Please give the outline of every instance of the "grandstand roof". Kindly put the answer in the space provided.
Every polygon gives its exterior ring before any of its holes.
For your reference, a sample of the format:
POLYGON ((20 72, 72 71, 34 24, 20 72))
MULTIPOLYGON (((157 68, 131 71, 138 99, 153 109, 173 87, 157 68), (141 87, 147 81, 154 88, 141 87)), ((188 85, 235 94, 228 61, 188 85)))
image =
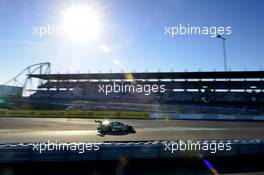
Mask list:
POLYGON ((133 73, 89 73, 85 74, 81 73, 73 74, 29 74, 28 77, 31 78, 37 78, 45 80, 91 80, 89 79, 98 80, 105 80, 118 79, 122 80, 127 79, 223 79, 229 79, 260 78, 264 78, 264 71, 230 71, 226 72, 155 72, 133 73))

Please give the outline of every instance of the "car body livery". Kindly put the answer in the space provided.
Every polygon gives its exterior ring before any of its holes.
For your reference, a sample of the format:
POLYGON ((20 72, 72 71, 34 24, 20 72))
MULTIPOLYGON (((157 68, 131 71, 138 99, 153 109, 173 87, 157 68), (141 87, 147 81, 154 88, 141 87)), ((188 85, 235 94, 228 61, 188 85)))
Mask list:
POLYGON ((100 121, 94 121, 100 124, 97 127, 98 132, 102 133, 111 132, 133 132, 134 130, 134 128, 132 126, 124 124, 124 123, 116 121, 111 122, 107 120, 103 121, 104 122, 100 121))

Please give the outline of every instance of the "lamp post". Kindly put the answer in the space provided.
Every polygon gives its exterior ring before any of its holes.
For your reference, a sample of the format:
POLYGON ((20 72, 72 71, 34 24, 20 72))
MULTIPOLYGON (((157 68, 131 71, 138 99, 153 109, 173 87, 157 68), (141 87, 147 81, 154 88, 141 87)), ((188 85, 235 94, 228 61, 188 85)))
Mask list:
POLYGON ((226 49, 225 42, 226 38, 222 37, 221 35, 217 35, 217 38, 222 39, 223 43, 223 49, 224 63, 224 71, 227 71, 227 62, 226 53, 226 49))

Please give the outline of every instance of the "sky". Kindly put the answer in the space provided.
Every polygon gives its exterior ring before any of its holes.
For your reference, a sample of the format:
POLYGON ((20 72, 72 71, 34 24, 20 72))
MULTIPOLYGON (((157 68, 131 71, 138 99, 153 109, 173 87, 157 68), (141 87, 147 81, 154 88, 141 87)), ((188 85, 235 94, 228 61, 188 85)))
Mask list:
POLYGON ((223 51, 222 40, 218 38, 200 34, 178 35, 173 37, 165 33, 165 28, 171 27, 188 26, 210 27, 215 26, 231 27, 231 34, 222 34, 226 39, 226 47, 227 65, 232 71, 241 70, 260 70, 264 65, 263 57, 264 49, 264 25, 263 21, 264 13, 264 1, 258 0, 142 0, 89 0, 85 1, 61 0, 0 0, 0 57, 1 61, 0 74, 0 84, 13 77, 26 67, 33 64, 43 62, 50 62, 53 73, 119 72, 123 71, 128 72, 134 71, 138 72, 169 71, 223 71, 223 51), (56 34, 40 36, 33 31, 37 28, 51 26, 65 26, 65 22, 69 25, 90 25, 85 31, 72 29, 64 34, 56 34), (85 10, 93 12, 92 19, 86 17, 85 20, 80 18, 71 20, 64 14, 74 7, 90 7, 85 10))

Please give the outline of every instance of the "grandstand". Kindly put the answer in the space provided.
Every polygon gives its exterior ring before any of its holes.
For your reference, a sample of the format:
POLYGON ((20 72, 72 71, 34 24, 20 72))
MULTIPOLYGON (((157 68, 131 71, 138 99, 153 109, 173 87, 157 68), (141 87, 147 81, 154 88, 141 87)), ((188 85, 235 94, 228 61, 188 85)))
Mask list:
POLYGON ((264 87, 264 71, 259 71, 197 72, 161 72, 97 73, 55 74, 51 73, 50 63, 38 63, 27 67, 16 76, 3 85, 1 93, 7 94, 6 87, 16 87, 16 91, 19 96, 9 95, 3 99, 0 108, 23 109, 64 109, 69 110, 73 109, 82 110, 115 110, 150 111, 160 112, 162 111, 174 113, 215 113, 242 114, 252 114, 256 115, 264 113, 264 95, 263 91, 264 87), (115 85, 131 88, 133 86, 139 86, 143 87, 147 85, 151 87, 159 87, 157 91, 146 94, 133 91, 112 91, 107 94, 100 92, 100 86, 115 85), (160 89, 162 85, 164 92, 160 89))
POLYGON ((40 79, 42 83, 38 87, 35 93, 31 95, 31 98, 65 99, 76 100, 104 101, 133 102, 141 103, 139 102, 149 103, 153 102, 168 103, 219 103, 224 104, 228 103, 235 104, 262 104, 264 101, 263 95, 264 83, 262 79, 264 78, 264 71, 235 71, 233 72, 173 72, 127 73, 99 73, 77 74, 29 74, 28 77, 40 79), (163 93, 158 92, 147 95, 135 93, 115 93, 113 92, 107 95, 98 92, 98 87, 101 85, 106 85, 114 82, 126 85, 142 85, 146 84, 153 85, 165 85, 166 91, 163 93))

